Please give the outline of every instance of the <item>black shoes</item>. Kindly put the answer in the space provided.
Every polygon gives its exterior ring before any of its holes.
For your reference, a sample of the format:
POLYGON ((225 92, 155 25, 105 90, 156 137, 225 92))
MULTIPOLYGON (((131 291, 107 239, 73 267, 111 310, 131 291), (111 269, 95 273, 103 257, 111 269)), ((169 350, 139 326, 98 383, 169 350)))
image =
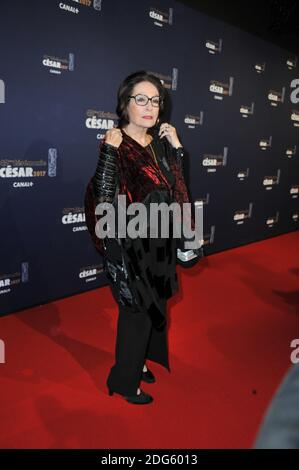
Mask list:
MULTIPOLYGON (((125 396, 121 394, 120 395, 124 397, 129 403, 136 404, 148 404, 152 402, 153 401, 153 397, 142 390, 141 389, 141 393, 138 396, 137 392, 136 395, 130 396, 125 396)), ((156 382, 156 380, 152 372, 151 372, 148 368, 146 372, 142 372, 141 380, 148 383, 152 383, 156 382)), ((109 393, 111 397, 113 395, 114 391, 109 388, 108 387, 109 393)))
POLYGON ((148 383, 152 383, 156 382, 156 380, 152 372, 151 372, 148 368, 146 372, 142 372, 142 375, 141 380, 142 380, 148 383))
MULTIPOLYGON (((152 402, 153 401, 153 397, 142 390, 141 389, 141 393, 138 396, 137 392, 136 395, 130 396, 125 396, 121 394, 120 395, 124 397, 126 400, 127 401, 132 404, 139 404, 143 405, 144 404, 148 404, 152 402)), ((109 395, 112 396, 114 392, 111 389, 109 389, 109 395)), ((115 392, 115 393, 119 393, 117 392, 115 392)))

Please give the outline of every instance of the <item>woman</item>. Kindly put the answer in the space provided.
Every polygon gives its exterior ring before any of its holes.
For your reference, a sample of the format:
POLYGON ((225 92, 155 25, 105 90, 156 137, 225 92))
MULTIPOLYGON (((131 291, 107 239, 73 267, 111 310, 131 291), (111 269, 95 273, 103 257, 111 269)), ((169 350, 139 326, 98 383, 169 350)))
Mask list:
MULTIPOLYGON (((173 217, 169 217, 169 236, 149 237, 120 237, 118 231, 114 238, 99 238, 94 231, 99 218, 94 214, 97 203, 108 202, 118 211, 117 196, 126 195, 126 205, 138 202, 143 203, 147 211, 152 203, 189 202, 181 166, 184 150, 174 127, 165 122, 158 127, 163 111, 165 91, 159 79, 153 75, 140 71, 128 76, 119 87, 117 111, 119 118, 119 127, 108 130, 100 146, 98 165, 95 174, 89 182, 85 198, 86 223, 96 248, 103 255, 105 271, 119 308, 115 357, 115 363, 111 369, 107 381, 110 396, 115 392, 123 396, 131 404, 147 404, 153 402, 153 397, 139 388, 140 380, 150 383, 155 382, 155 377, 145 364, 146 358, 161 364, 170 371, 168 359, 166 305, 168 300, 177 290, 176 262, 184 263, 184 256, 180 261, 177 257, 177 249, 184 251, 184 240, 173 237, 173 217)), ((199 259, 199 250, 186 250, 193 257, 192 264, 199 259)), ((158 222, 159 231, 161 226, 161 218, 158 222)), ((192 227, 194 230, 194 220, 192 216, 192 227)))

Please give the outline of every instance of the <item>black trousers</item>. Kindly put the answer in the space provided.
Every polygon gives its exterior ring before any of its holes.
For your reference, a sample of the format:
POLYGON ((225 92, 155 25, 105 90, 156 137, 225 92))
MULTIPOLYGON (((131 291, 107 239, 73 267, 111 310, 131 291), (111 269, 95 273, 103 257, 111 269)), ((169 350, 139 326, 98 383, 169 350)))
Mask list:
MULTIPOLYGON (((167 322, 162 330, 156 330, 152 325, 150 317, 145 313, 137 313, 132 311, 129 307, 118 304, 119 308, 116 343, 115 350, 115 363, 111 369, 107 379, 107 386, 112 390, 127 396, 135 395, 140 384, 144 363, 147 358, 162 365, 170 371, 168 353, 167 328, 167 322)), ((167 307, 167 301, 165 298, 165 310, 167 307)))

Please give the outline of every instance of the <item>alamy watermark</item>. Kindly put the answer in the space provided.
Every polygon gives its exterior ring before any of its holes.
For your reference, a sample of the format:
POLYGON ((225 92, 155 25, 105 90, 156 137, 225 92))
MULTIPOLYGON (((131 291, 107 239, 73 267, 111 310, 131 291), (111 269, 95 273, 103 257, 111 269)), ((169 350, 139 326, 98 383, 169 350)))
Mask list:
POLYGON ((294 104, 298 104, 299 100, 299 79, 293 79, 290 85, 291 88, 296 88, 291 92, 290 97, 290 101, 294 104))
POLYGON ((0 341, 0 364, 4 364, 5 362, 5 344, 3 340, 1 338, 0 341))
POLYGON ((292 348, 295 348, 292 352, 290 356, 291 361, 294 365, 295 364, 299 363, 299 339, 293 339, 290 344, 291 349, 292 348))
POLYGON ((163 202, 158 203, 152 202, 148 204, 136 202, 126 206, 126 195, 118 195, 117 200, 117 210, 115 210, 115 204, 107 202, 100 202, 96 207, 95 214, 101 216, 96 225, 95 232, 98 238, 124 238, 129 237, 133 239, 138 237, 143 238, 169 238, 170 216, 172 221, 172 238, 180 238, 183 236, 185 240, 184 249, 197 249, 201 247, 203 243, 203 204, 194 203, 194 231, 192 228, 191 203, 183 203, 182 207, 177 201, 170 204, 163 202))
POLYGON ((0 80, 0 103, 4 104, 5 102, 5 83, 1 78, 0 80))

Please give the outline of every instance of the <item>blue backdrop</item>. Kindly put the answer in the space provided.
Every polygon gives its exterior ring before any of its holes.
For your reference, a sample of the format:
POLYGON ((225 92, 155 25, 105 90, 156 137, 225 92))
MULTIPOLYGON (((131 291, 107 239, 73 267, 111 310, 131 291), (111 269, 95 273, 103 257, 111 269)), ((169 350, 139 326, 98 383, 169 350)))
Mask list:
POLYGON ((298 77, 297 58, 287 51, 174 1, 118 0, 15 1, 1 0, 0 11, 0 196, 1 220, 0 271, 0 315, 98 287, 106 283, 102 268, 102 259, 93 246, 85 225, 83 202, 86 185, 95 170, 99 141, 118 120, 115 113, 117 88, 125 76, 137 70, 144 69, 157 75, 169 92, 172 103, 170 121, 175 127, 188 154, 185 164, 185 172, 192 199, 204 203, 204 237, 206 255, 222 250, 298 229, 299 221, 299 165, 298 161, 299 115, 298 93, 291 82, 298 77))

